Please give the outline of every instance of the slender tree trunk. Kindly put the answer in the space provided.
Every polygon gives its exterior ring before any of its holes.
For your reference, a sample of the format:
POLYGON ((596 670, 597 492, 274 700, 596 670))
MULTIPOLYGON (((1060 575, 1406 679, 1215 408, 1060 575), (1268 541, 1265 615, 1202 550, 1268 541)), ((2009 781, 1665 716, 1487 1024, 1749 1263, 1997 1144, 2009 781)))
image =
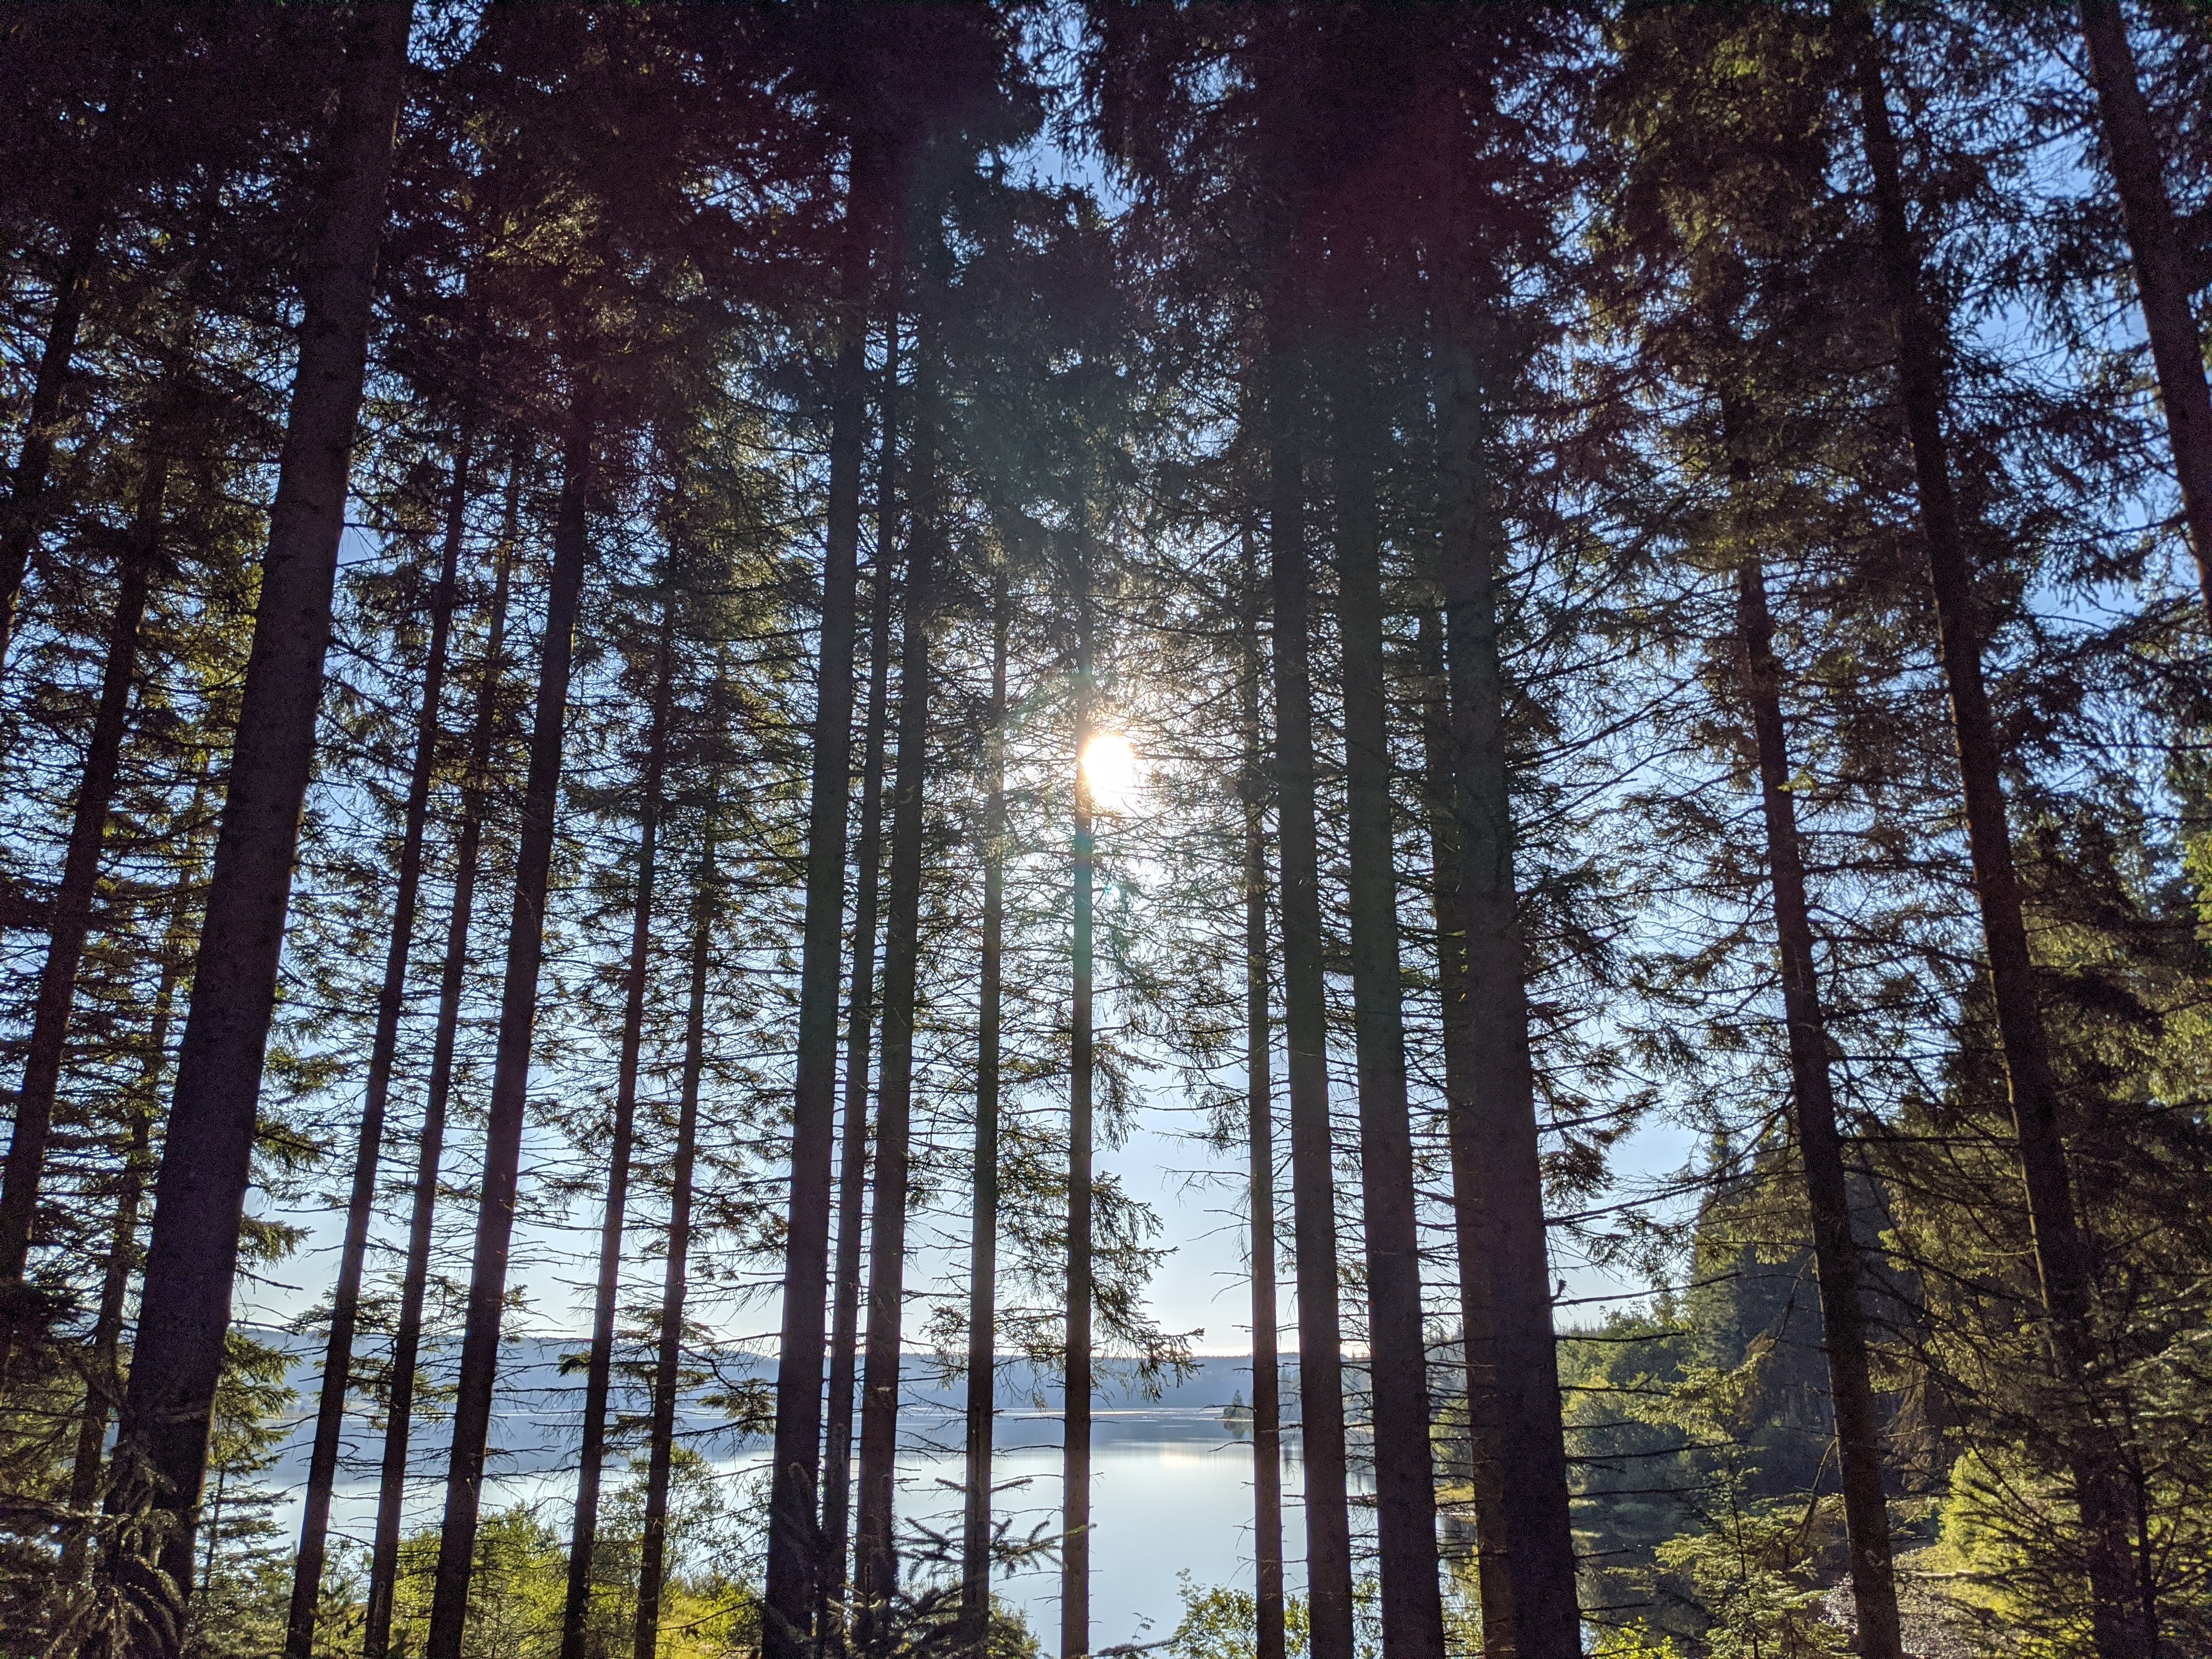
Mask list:
POLYGON ((43 495, 52 460, 63 392, 66 386, 97 253, 102 221, 96 210, 88 212, 71 235, 58 273, 56 292, 27 415, 23 443, 13 471, 4 514, 0 514, 0 672, 4 672, 6 653, 12 639, 30 556, 44 526, 43 495))
POLYGON ((1364 353, 1349 355, 1337 421, 1338 551, 1349 842, 1350 927, 1361 1129, 1362 1194, 1368 1265, 1370 1341, 1383 1642, 1395 1659, 1444 1659, 1413 1146, 1406 1071, 1380 557, 1364 353))
MULTIPOLYGON (((124 1313, 136 1255, 137 1227, 149 1154, 152 1104, 135 1104, 124 1157, 94 1328, 91 1363, 72 1465, 70 1505, 73 1520, 62 1547, 61 1574, 64 1583, 73 1585, 82 1582, 88 1557, 86 1527, 97 1493, 109 1411, 121 1392, 120 1342, 124 1313)), ((165 965, 154 1022, 154 1033, 165 1038, 175 978, 174 968, 165 965)), ((149 1063, 149 1082, 165 1068, 157 1058, 149 1063)))
POLYGON ((505 1299, 559 793, 574 633, 588 554, 587 495, 593 432, 588 380, 581 369, 573 390, 555 532, 555 550, 516 860, 516 886, 511 917, 468 1304, 427 1654, 429 1659, 460 1659, 505 1299))
POLYGON ((1889 115, 1873 21, 1855 0, 1845 0, 1838 10, 1856 48, 1863 143, 1874 182, 1881 264, 1897 334, 1899 383, 1914 465, 1961 780, 1968 842, 2037 1261, 2054 1353, 2066 1386, 2078 1395, 2081 1417, 2072 1449, 2079 1504, 2089 1545, 2094 1639, 2100 1659, 2134 1659, 2152 1646, 2133 1571, 2125 1477, 2116 1443, 2092 1391, 2097 1366, 2096 1293, 2089 1247, 2076 1212, 2009 833, 2002 778, 2002 754, 1985 687, 1972 577, 1942 430, 1945 400, 1943 333, 1923 290, 1920 261, 1907 218, 1899 149, 1889 115))
POLYGON ((1244 612, 1242 620, 1241 715, 1243 741, 1243 893, 1246 917, 1246 1026, 1251 1273, 1255 1587, 1255 1659, 1285 1659, 1276 1226, 1266 842, 1266 769, 1260 703, 1263 668, 1259 634, 1261 595, 1251 537, 1248 532, 1243 548, 1244 612))
MULTIPOLYGON (((49 945, 40 980, 0 1209, 0 1319, 32 1314, 22 1285, 36 1222, 38 1200, 82 953, 92 926, 102 848, 116 787, 150 580, 161 556, 165 495, 170 465, 167 453, 158 453, 140 480, 132 528, 119 564, 117 595, 109 622, 100 686, 65 850, 62 878, 51 903, 49 945)), ((3 1370, 11 1330, 0 1329, 0 1370, 3 1370)))
POLYGON ((1505 1561, 1504 1486, 1508 1457, 1499 1423, 1475 1085, 1477 1070, 1468 1000, 1466 931, 1460 908, 1462 850, 1454 807, 1453 753, 1441 619, 1430 607, 1419 617, 1419 648, 1424 680, 1423 732, 1447 1116, 1470 1468, 1477 1530, 1476 1560, 1484 1652, 1487 1659, 1512 1659, 1515 1651, 1510 1581, 1505 1561))
POLYGON ((1340 1304, 1340 1271, 1318 870, 1311 672, 1308 637, 1310 580, 1302 434, 1306 377, 1304 262, 1310 255, 1297 234, 1308 185, 1297 133, 1310 118, 1310 36, 1298 41, 1283 54, 1258 88, 1263 211, 1258 265, 1264 273, 1263 332, 1255 380, 1267 468, 1273 629, 1273 677, 1283 1011, 1290 1102, 1291 1160, 1307 1554, 1309 1650, 1312 1659, 1353 1659, 1354 1633, 1340 1304))
POLYGON ((386 1400, 386 1419, 364 1626, 363 1659, 388 1659, 423 1313, 433 1243, 438 1182, 468 957, 492 747, 497 723, 498 689, 505 670, 505 629, 514 553, 518 542, 522 462, 519 453, 510 464, 486 639, 462 792, 462 810, 423 1121, 419 1133, 409 1235, 386 1400))
POLYGON ((809 1659, 822 1560, 818 1517, 825 1304, 828 1289, 832 1156, 835 1131, 837 1021, 851 764, 855 586, 865 395, 864 352, 870 245, 882 157, 857 143, 851 155, 842 281, 843 336, 835 365, 820 648, 812 750, 807 870, 786 1261, 776 1395, 763 1620, 763 1659, 809 1659))
POLYGON ((634 1646, 635 1659, 655 1659, 658 1645, 668 1504, 673 1456, 676 1408, 679 1389, 685 1287, 690 1249, 708 980, 717 893, 714 811, 720 782, 712 780, 694 908, 684 1052, 672 1183, 664 1287, 652 1401, 647 1494, 643 1517, 634 1646))
POLYGON ((592 1582, 622 1249, 633 1144, 642 1026, 651 951, 658 839, 672 696, 677 599, 672 586, 664 598, 645 762, 642 769, 637 875, 627 967, 607 1189, 601 1230, 599 1271, 563 1613, 561 1659, 585 1659, 586 1628, 592 1582))
POLYGON ((925 789, 932 682, 933 565, 938 551, 933 331, 925 319, 917 367, 918 428, 900 683, 901 694, 890 860, 880 1066, 857 1506, 855 1593, 860 1649, 872 1654, 886 1636, 884 1613, 897 1586, 893 1504, 901 1379, 903 1288, 925 789))
POLYGON ((889 664, 896 532, 897 314, 895 301, 890 307, 882 406, 883 427, 870 641, 870 669, 854 927, 853 976, 848 1019, 844 1130, 839 1176, 836 1277, 825 1441, 823 1514, 823 1562, 817 1615, 817 1652, 830 1653, 842 1633, 842 1607, 848 1591, 850 1501, 861 1264, 868 1157, 868 1079, 873 1018, 882 850, 882 803, 889 694, 889 664))
POLYGON ((993 646, 983 836, 984 895, 981 923, 966 1384, 961 1609, 963 1647, 980 1659, 987 1652, 990 1603, 990 1558, 995 1369, 1003 911, 1006 824, 1005 757, 1010 614, 1006 570, 1003 559, 994 573, 992 596, 993 646))
POLYGON ((415 750, 395 885, 390 938, 378 1001, 345 1229, 329 1328, 288 1620, 285 1659, 312 1659, 325 1554, 330 1505, 340 1448, 361 1290, 375 1201, 385 1120, 415 927, 431 782, 437 760, 447 657, 470 484, 471 437, 464 432, 455 447, 439 580, 434 592, 415 750))
POLYGON ((1473 1167, 1482 1171, 1482 1237, 1490 1285, 1492 1366, 1499 1438, 1513 1461, 1504 1493, 1504 1548, 1517 1659, 1575 1659, 1581 1644, 1530 1048, 1525 957, 1514 875, 1512 812, 1504 727, 1504 682, 1498 652, 1495 562, 1499 532, 1490 470, 1483 386, 1470 326, 1453 298, 1439 344, 1443 532, 1440 556, 1451 699, 1455 807, 1461 854, 1460 910, 1466 940, 1468 1036, 1477 1083, 1467 1139, 1473 1167))
POLYGON ((188 878, 178 888, 164 941, 160 979, 150 1013, 145 1061, 135 1093, 94 1334, 92 1361, 71 1472, 70 1507, 76 1518, 63 1544, 62 1582, 75 1586, 83 1579, 88 1553, 87 1528, 98 1494, 108 1416, 122 1395, 121 1339, 129 1287, 137 1260, 137 1231, 150 1156, 151 1129, 167 1063, 169 1031, 187 943, 185 933, 193 882, 188 878))
POLYGON ((1081 503, 1076 510, 1077 634, 1073 852, 1072 877, 1073 969, 1065 1373, 1063 1382, 1064 1485, 1061 1589, 1061 1659, 1080 1659, 1089 1652, 1093 1358, 1093 966, 1094 801, 1085 764, 1095 719, 1095 674, 1089 544, 1081 503))
POLYGON ((2090 72, 2118 192, 2183 502, 2183 514, 2208 605, 2212 605, 2212 388, 2208 388, 2203 348, 2193 313, 2178 226, 2165 182, 2164 163, 2138 77, 2120 0, 2083 0, 2081 11, 2090 72))
MULTIPOLYGON (((361 10, 352 33, 305 279, 305 321, 228 783, 155 1199, 141 1315, 111 1504, 126 1511, 144 1497, 176 1518, 160 1552, 163 1583, 143 1563, 118 1562, 136 1595, 174 1606, 191 1577, 195 1527, 248 1180, 264 1049, 271 1018, 301 811, 309 779, 354 434, 364 374, 373 283, 412 6, 383 3, 361 10)), ((175 1654, 183 1625, 156 1620, 144 1626, 136 1650, 153 1656, 175 1654)))
POLYGON ((1303 1455, 1304 1462, 1310 1651, 1314 1659, 1352 1659, 1353 1636, 1335 1204, 1316 842, 1312 696, 1308 638, 1309 574, 1302 457, 1297 436, 1296 347, 1280 337, 1272 343, 1267 401, 1271 502, 1270 547, 1274 609, 1273 684, 1285 1026, 1288 1057, 1303 1455))
POLYGON ((1852 1225, 1841 1137, 1828 1062, 1830 1044, 1820 991, 1780 694, 1782 669, 1775 651, 1760 562, 1753 556, 1739 567, 1739 629, 1745 690, 1752 714, 1780 963, 1799 1146, 1810 1212, 1845 1510, 1847 1537, 1861 1659, 1904 1659, 1886 1501, 1880 1419, 1871 1382, 1860 1258, 1852 1225))

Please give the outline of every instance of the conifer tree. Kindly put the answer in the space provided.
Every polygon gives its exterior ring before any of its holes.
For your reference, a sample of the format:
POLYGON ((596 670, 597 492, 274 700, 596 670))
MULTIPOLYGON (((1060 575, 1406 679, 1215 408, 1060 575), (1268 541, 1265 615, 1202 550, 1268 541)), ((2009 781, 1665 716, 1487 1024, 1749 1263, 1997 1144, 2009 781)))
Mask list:
POLYGON ((676 667, 677 595, 672 586, 665 596, 653 657, 648 732, 640 781, 639 831, 630 941, 626 969, 613 1123, 601 1232, 576 1496, 569 1538, 569 1556, 562 1621, 563 1659, 582 1659, 594 1572, 600 1481, 604 1463, 621 1255, 634 1138, 640 1059, 654 911, 659 841, 676 667))
POLYGON ((399 1563, 398 1553, 437 1200, 460 1017, 496 732, 511 579, 520 532, 520 507, 526 448, 518 441, 510 456, 482 659, 477 674, 469 750, 460 780, 461 804, 423 1114, 417 1132, 407 1243, 401 1269, 401 1296, 386 1387, 386 1423, 364 1619, 363 1649, 369 1659, 382 1659, 388 1651, 399 1563))
POLYGON ((890 715, 889 673, 895 580, 894 542, 897 520, 896 386, 897 330, 895 319, 886 335, 882 452, 878 489, 878 537, 872 575, 869 684, 860 804, 851 993, 848 1000, 843 1133, 839 1176, 838 1217, 823 1497, 823 1566, 816 1618, 823 1642, 833 1641, 849 1587, 849 1533, 854 1395, 857 1381, 861 1261, 868 1164, 868 1074, 875 1012, 878 932, 882 878, 884 772, 890 715))
POLYGON ((1060 1650, 1063 1659, 1079 1659, 1091 1650, 1090 1565, 1092 1449, 1094 1254, 1094 1139, 1095 791, 1090 775, 1095 715, 1095 674, 1091 551, 1084 501, 1078 495, 1071 530, 1075 645, 1073 674, 1075 775, 1071 874, 1072 961, 1065 1343, 1062 1374, 1063 1474, 1060 1650))
POLYGON ((961 1609, 964 1644, 980 1655, 988 1644, 992 1478, 997 1331, 1000 1128, 1002 1020, 1008 637, 1011 623, 1008 575, 1003 554, 991 575, 991 684, 986 716, 983 837, 983 908, 981 921, 975 1089, 963 1455, 964 1495, 961 1553, 961 1609))
POLYGON ((2089 1389, 2098 1364, 2094 1273, 2071 1188, 2057 1096, 2022 911, 1995 726, 1986 690, 1972 579, 1945 434, 1941 327, 1928 305, 1906 209, 1899 154, 1884 83, 1880 37, 1863 9, 1846 9, 1839 16, 1854 64, 1863 149, 1871 173, 1883 280, 1896 334, 1898 380, 1913 459, 1974 873, 2040 1274, 2056 1356, 2080 1398, 2075 1451, 2078 1498, 2090 1538, 2099 1652, 2109 1659, 2147 1650, 2149 1642, 2134 1586, 2118 1449, 2089 1389))
POLYGON ((428 1652, 434 1659, 459 1659, 463 1644, 504 1307, 561 775, 575 631, 589 553, 588 508, 593 448, 599 437, 587 370, 579 368, 571 387, 551 577, 541 643, 528 768, 524 787, 512 914, 508 924, 498 1040, 472 1256, 466 1333, 459 1381, 428 1652))
POLYGON ((335 1480, 386 1115, 415 926, 438 737, 442 728, 441 698, 471 483, 471 435, 463 433, 453 443, 439 576, 430 600, 430 624, 387 951, 379 994, 341 1260, 334 1292, 288 1622, 287 1659, 311 1659, 321 1593, 331 1489, 335 1480))
POLYGON ((1248 1200, 1251 1285, 1255 1575, 1255 1652, 1259 1659, 1282 1659, 1286 1649, 1281 1492, 1282 1443, 1276 1278, 1278 1240, 1274 1204, 1275 1168, 1266 832, 1266 769, 1261 713, 1262 665, 1258 617, 1263 602, 1249 532, 1243 534, 1238 684, 1243 753, 1239 787, 1243 809, 1246 1117, 1249 1165, 1248 1200))
POLYGON ((903 599, 897 731, 889 852, 880 1060, 861 1394, 853 1596, 856 1640, 869 1653, 890 1637, 890 1607, 899 1583, 892 1514, 902 1375, 904 1290, 925 793, 927 781, 938 572, 943 554, 939 336, 930 308, 939 302, 942 272, 929 268, 939 246, 926 247, 915 384, 915 432, 909 468, 911 527, 903 599))
POLYGON ((2118 0, 2087 0, 2081 6, 2081 26, 2111 170, 2121 204, 2136 292, 2148 337, 2187 532, 2197 563, 2200 585, 2212 605, 2212 386, 2208 386, 2203 339, 2191 307, 2185 231, 2170 204, 2165 161, 2141 87, 2125 14, 2118 0))
POLYGON ((181 1633, 173 1620, 192 1577, 194 1524, 231 1292, 265 1036, 271 1016, 300 811, 307 788, 354 430, 365 364, 370 300, 411 7, 383 3, 363 8, 354 26, 320 191, 293 403, 239 726, 160 1173, 141 1316, 116 1458, 128 1475, 114 1484, 110 1507, 147 1502, 173 1519, 159 1547, 159 1563, 120 1565, 148 1610, 147 1650, 174 1653, 181 1633))
POLYGON ((710 773, 702 808, 701 848, 693 896, 689 992, 665 1255, 665 1272, 651 1399, 647 1481, 641 1534, 634 1649, 635 1659, 656 1659, 665 1568, 668 1508, 684 1336, 686 1280, 690 1249, 709 962, 717 908, 716 822, 721 780, 710 773))

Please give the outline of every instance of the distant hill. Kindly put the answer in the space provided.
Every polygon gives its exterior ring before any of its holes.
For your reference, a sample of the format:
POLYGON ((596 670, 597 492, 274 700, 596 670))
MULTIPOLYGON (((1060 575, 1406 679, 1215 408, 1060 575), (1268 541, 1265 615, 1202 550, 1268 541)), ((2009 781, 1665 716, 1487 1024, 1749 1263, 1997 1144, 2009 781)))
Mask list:
MULTIPOLYGON (((508 1474, 556 1470, 575 1455, 584 1379, 580 1368, 563 1371, 562 1359, 583 1352, 583 1339, 530 1336, 507 1344, 493 1432, 495 1468, 508 1474)), ((1146 1396, 1128 1367, 1109 1365, 1109 1379, 1093 1402, 1102 1417, 1178 1419, 1194 1424, 1218 1422, 1225 1407, 1253 1396, 1249 1356, 1203 1356, 1181 1380, 1164 1379, 1158 1397, 1146 1396)), ((734 1431, 726 1411, 707 1404, 704 1397, 746 1387, 772 1387, 776 1366, 771 1357, 736 1351, 722 1356, 720 1381, 695 1390, 682 1412, 682 1433, 733 1449, 757 1438, 734 1431)), ((294 1432, 270 1479, 281 1486, 302 1480, 319 1367, 320 1345, 310 1338, 257 1328, 253 1335, 294 1355, 289 1380, 299 1395, 294 1432)), ((903 1411, 918 1422, 958 1415, 966 1408, 964 1379, 947 1376, 931 1355, 913 1352, 904 1358, 903 1411)), ((994 1389, 994 1405, 1007 1417, 1056 1416, 1060 1407, 1059 1379, 1023 1357, 1001 1357, 994 1389)), ((369 1427, 365 1407, 357 1401, 349 1415, 346 1462, 359 1473, 374 1458, 379 1437, 369 1427)), ((1285 1422, 1297 1422, 1295 1362, 1285 1366, 1282 1383, 1285 1422)), ((618 1415, 641 1412, 642 1393, 618 1380, 615 1406, 618 1415)), ((441 1425, 419 1428, 416 1445, 426 1452, 445 1442, 441 1425)), ((428 1361, 430 1380, 444 1382, 458 1352, 428 1361)), ((642 1350, 617 1357, 642 1365, 642 1350)))

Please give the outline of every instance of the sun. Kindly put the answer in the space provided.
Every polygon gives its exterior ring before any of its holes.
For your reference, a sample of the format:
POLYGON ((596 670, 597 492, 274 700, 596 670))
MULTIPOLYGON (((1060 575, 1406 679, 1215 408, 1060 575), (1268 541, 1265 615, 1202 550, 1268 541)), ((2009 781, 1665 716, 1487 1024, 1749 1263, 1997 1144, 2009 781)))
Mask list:
POLYGON ((1137 756, 1127 738, 1115 732, 1100 732, 1091 738, 1081 755, 1082 772, 1095 810, 1109 812, 1126 811, 1133 799, 1139 782, 1137 756))

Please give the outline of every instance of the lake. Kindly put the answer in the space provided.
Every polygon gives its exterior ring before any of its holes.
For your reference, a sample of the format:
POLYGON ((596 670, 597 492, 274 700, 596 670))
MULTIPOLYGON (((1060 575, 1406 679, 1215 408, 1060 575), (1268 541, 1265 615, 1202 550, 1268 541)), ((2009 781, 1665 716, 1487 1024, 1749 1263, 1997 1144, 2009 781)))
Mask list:
MULTIPOLYGON (((1210 1357, 1155 1401, 1109 1389, 1094 1407, 1092 1602, 1094 1649, 1164 1638, 1181 1617, 1180 1575, 1196 1586, 1252 1583, 1252 1446, 1247 1431, 1224 1417, 1224 1407, 1251 1393, 1249 1358, 1210 1357)), ((573 1498, 580 1379, 560 1374, 559 1356, 573 1344, 536 1339, 513 1346, 505 1362, 486 1510, 528 1502, 565 1533, 573 1498)), ((1051 1381, 1014 1364, 1001 1368, 994 1457, 995 1510, 1018 1535, 1057 1530, 1061 1501, 1060 1420, 1051 1381)), ((960 1395, 919 1357, 909 1362, 902 1421, 900 1521, 957 1538, 961 1505, 960 1395)), ((366 1421, 353 1418, 331 1521, 338 1534, 365 1542, 373 1527, 379 1437, 366 1421)), ((1049 1653, 1057 1650, 1059 1589, 1057 1562, 1046 1558, 1001 1577, 994 1590, 1026 1617, 1049 1653)), ((694 1406, 683 1425, 737 1493, 755 1492, 767 1451, 758 1441, 732 1445, 714 1432, 718 1418, 694 1406)), ((408 1525, 434 1524, 442 1500, 444 1425, 419 1425, 408 1525)), ((1286 1433, 1283 1474, 1287 1581, 1293 1593, 1303 1586, 1300 1475, 1295 1427, 1286 1433)), ((310 1424, 303 1419, 268 1481, 295 1492, 304 1476, 310 1424)), ((304 1407, 313 1401, 314 1367, 306 1363, 294 1375, 304 1407)), ((296 1528, 296 1497, 278 1518, 296 1528)), ((1295 1394, 1295 1370, 1285 1370, 1285 1395, 1295 1394)), ((1369 1512, 1355 1509, 1355 1529, 1369 1512)))
MULTIPOLYGON (((1219 1413, 1154 1407, 1095 1413, 1091 1605, 1094 1648, 1164 1637, 1180 1618, 1179 1574, 1188 1573, 1194 1586, 1229 1583, 1249 1588, 1253 1576, 1253 1444, 1232 1433, 1219 1413)), ((1056 1532, 1062 1498, 1060 1420, 1056 1413, 1001 1414, 995 1436, 994 1478, 996 1510, 1012 1519, 1018 1535, 1039 1524, 1056 1532)), ((938 1531, 959 1527, 961 1459, 951 1454, 902 1459, 907 1481, 901 1513, 938 1531)), ((1060 1603, 1057 1564, 1048 1560, 1002 1578, 994 1588, 1005 1601, 1022 1610, 1049 1652, 1056 1650, 1060 1603)), ((1284 1457, 1286 1553, 1300 1554, 1303 1522, 1296 1505, 1300 1476, 1292 1435, 1284 1457)), ((941 1440, 957 1446, 962 1424, 947 1418, 941 1440)), ((1302 1563, 1287 1564, 1293 1590, 1303 1585, 1302 1563)))

